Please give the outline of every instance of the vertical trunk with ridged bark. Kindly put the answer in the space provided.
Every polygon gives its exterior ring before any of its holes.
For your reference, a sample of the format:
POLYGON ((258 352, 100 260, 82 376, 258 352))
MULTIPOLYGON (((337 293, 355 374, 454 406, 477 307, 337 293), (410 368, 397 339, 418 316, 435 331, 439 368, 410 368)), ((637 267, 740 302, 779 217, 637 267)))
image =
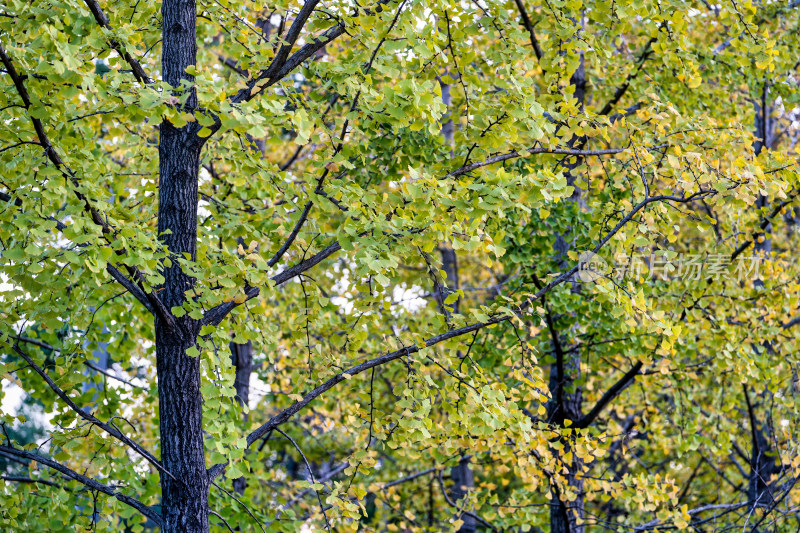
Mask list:
MULTIPOLYGON (((197 342, 198 323, 186 315, 174 319, 174 327, 161 320, 156 320, 156 341, 160 428, 161 462, 169 474, 161 474, 163 529, 165 533, 204 533, 208 531, 208 493, 209 483, 204 456, 200 362, 198 357, 191 357, 185 352, 197 342)), ((187 256, 196 259, 199 158, 202 144, 196 134, 193 122, 179 129, 166 121, 160 126, 158 233, 171 254, 171 266, 163 271, 165 280, 158 293, 168 311, 184 302, 186 293, 193 285, 193 279, 184 273, 176 258, 187 256)), ((196 6, 194 0, 164 0, 162 6, 162 36, 163 40, 162 79, 176 88, 176 97, 182 80, 193 80, 186 72, 187 66, 195 64, 197 50, 196 39, 196 6)), ((197 106, 197 96, 192 92, 185 104, 185 112, 194 112, 197 106)))

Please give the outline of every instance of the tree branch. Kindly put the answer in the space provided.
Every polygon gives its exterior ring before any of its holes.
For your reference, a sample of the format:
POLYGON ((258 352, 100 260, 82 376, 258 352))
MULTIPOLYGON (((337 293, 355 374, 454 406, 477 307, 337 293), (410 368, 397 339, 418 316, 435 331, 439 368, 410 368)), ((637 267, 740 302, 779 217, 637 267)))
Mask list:
MULTIPOLYGON (((294 415, 314 400, 341 382, 367 370, 416 353, 422 349, 497 324, 506 322, 517 314, 499 314, 486 321, 472 324, 437 335, 426 340, 422 346, 414 344, 362 363, 334 376, 308 393, 304 397, 285 409, 248 435, 247 440, 248 448, 265 435, 287 421, 294 415)), ((715 194, 717 191, 700 191, 687 197, 678 197, 667 195, 650 196, 638 204, 610 231, 593 247, 592 254, 596 254, 614 235, 642 209, 650 203, 661 201, 671 201, 683 203, 715 194)), ((555 278, 540 289, 521 306, 516 313, 520 313, 534 302, 539 300, 552 289, 573 276, 583 264, 578 263, 555 278)), ((209 469, 209 476, 212 480, 224 472, 228 464, 219 464, 209 469)), ((202 324, 217 323, 212 321, 221 314, 216 313, 207 321, 210 311, 203 320, 202 324)), ((258 295, 258 288, 252 289, 258 295)), ((239 304, 234 304, 232 308, 239 304)))
MULTIPOLYGON (((744 503, 724 504, 714 504, 706 505, 693 509, 688 510, 687 514, 693 517, 706 511, 713 510, 721 510, 727 512, 733 511, 747 506, 749 502, 742 502, 744 503)), ((665 521, 659 519, 655 519, 647 523, 633 528, 633 532, 638 532, 656 528, 665 521)))
MULTIPOLYGON (((308 460, 297 443, 286 433, 276 426, 275 430, 285 437, 289 441, 302 457, 308 471, 312 485, 317 483, 310 464, 308 460)), ((329 520, 319 492, 318 490, 314 489, 322 513, 329 533, 331 532, 331 528, 329 520)))
POLYGON ((266 263, 270 267, 274 266, 289 249, 299 233, 302 227, 306 221, 312 206, 313 206, 313 202, 310 199, 306 204, 296 224, 286 241, 271 259, 266 263))
POLYGON ((11 476, 1 475, 0 479, 10 482, 24 483, 37 484, 41 484, 61 488, 65 488, 63 485, 47 480, 29 478, 27 477, 15 476, 11 476))
POLYGON ((133 388, 143 389, 144 387, 135 384, 123 378, 114 375, 102 368, 89 361, 84 361, 85 365, 95 371, 107 377, 115 380, 125 384, 133 388))
MULTIPOLYGON (((132 387, 133 388, 144 388, 120 377, 114 375, 110 373, 105 369, 102 368, 87 360, 83 363, 88 367, 112 379, 119 381, 132 387)), ((28 337, 18 336, 10 337, 15 340, 38 346, 44 349, 53 351, 54 352, 61 352, 61 350, 49 344, 39 340, 28 337)))
MULTIPOLYGON (((341 249, 341 245, 337 242, 330 245, 311 257, 279 273, 271 278, 276 286, 281 284, 297 276, 316 265, 328 257, 341 249)), ((219 325, 221 322, 230 312, 241 304, 234 301, 230 301, 216 306, 207 311, 201 321, 201 325, 219 325)), ((245 291, 246 301, 256 297, 261 293, 259 287, 250 287, 245 291)))
POLYGON ((447 493, 442 476, 442 471, 440 470, 437 476, 438 481, 443 494, 448 504, 452 507, 456 509, 462 514, 470 516, 492 530, 493 531, 498 531, 496 527, 478 515, 470 511, 461 508, 454 502, 452 500, 447 493))
POLYGON ((145 459, 160 471, 165 473, 174 478, 160 463, 153 455, 123 433, 115 426, 111 424, 103 422, 93 415, 77 406, 72 400, 49 376, 42 368, 38 365, 16 344, 8 343, 17 355, 19 355, 36 373, 40 375, 54 393, 73 411, 80 417, 90 423, 99 427, 110 435, 128 446, 145 459))
POLYGON ((629 73, 622 85, 619 86, 616 90, 610 101, 605 104, 603 108, 599 111, 598 115, 608 115, 615 105, 619 102, 626 92, 632 81, 639 73, 647 60, 652 53, 652 45, 656 40, 655 36, 648 40, 637 60, 637 66, 633 71, 629 73))
POLYGON ((151 314, 155 314, 153 307, 145 292, 141 290, 138 286, 108 262, 106 269, 109 274, 144 306, 151 314))
MULTIPOLYGON (((112 38, 108 42, 111 47, 129 64, 136 79, 140 82, 146 84, 152 83, 152 80, 146 74, 140 63, 116 40, 112 38)), ((85 0, 86 5, 88 6, 99 26, 108 30, 112 30, 108 18, 102 10, 96 0, 85 0)))
POLYGON ((320 0, 305 0, 304 4, 291 26, 284 39, 285 43, 281 46, 270 65, 264 72, 264 76, 271 77, 284 66, 289 55, 305 24, 320 0))
MULTIPOLYGON (((239 103, 249 101, 258 95, 264 89, 273 85, 282 79, 306 60, 335 39, 345 33, 345 22, 340 22, 304 45, 296 52, 289 57, 288 54, 297 38, 282 47, 275 59, 268 68, 263 70, 254 78, 247 83, 246 87, 240 90, 230 99, 232 103, 239 103), (283 58, 280 65, 277 61, 279 56, 283 58)), ((298 34, 313 9, 317 4, 319 0, 307 0, 303 8, 287 34, 287 40, 294 35, 295 25, 298 34), (305 17, 300 25, 301 15, 305 17)), ((390 0, 380 0, 377 5, 379 6, 389 3, 390 0)), ((366 14, 371 15, 374 11, 364 10, 366 14)), ((221 124, 216 124, 213 129, 218 129, 221 124)))
POLYGON ((642 362, 638 362, 613 385, 598 401, 591 410, 572 426, 579 429, 583 429, 589 427, 599 415, 606 406, 632 382, 639 373, 643 365, 642 362))
POLYGON ((231 102, 235 104, 249 101, 254 98, 265 89, 273 85, 282 79, 303 62, 346 31, 343 23, 340 23, 326 31, 319 37, 306 44, 285 61, 278 71, 270 73, 271 66, 261 72, 254 78, 247 83, 246 87, 240 90, 231 98, 231 102))
MULTIPOLYGON (((121 502, 126 504, 157 523, 160 527, 162 524, 162 518, 154 509, 133 498, 120 493, 113 488, 103 484, 93 479, 80 474, 44 456, 5 445, 0 445, 0 451, 19 457, 42 464, 59 472, 65 476, 82 484, 91 489, 114 497, 121 502)), ((34 481, 41 482, 39 479, 34 481)))
MULTIPOLYGON (((769 225, 772 219, 780 213, 783 209, 785 207, 793 202, 800 193, 800 190, 796 190, 786 199, 777 205, 770 214, 763 217, 758 226, 761 230, 765 230, 769 225)), ((731 261, 733 261, 753 243, 753 236, 739 246, 731 255, 731 261)))
POLYGON ((538 147, 533 147, 524 151, 516 150, 503 154, 491 157, 481 161, 462 166, 446 175, 445 178, 456 177, 467 173, 482 167, 527 155, 544 154, 555 154, 581 156, 597 156, 618 154, 623 152, 627 149, 580 150, 538 147))
POLYGON ((523 0, 514 0, 517 6, 523 23, 529 34, 531 43, 537 60, 541 60, 543 54, 540 46, 535 34, 533 25, 524 6, 523 0))

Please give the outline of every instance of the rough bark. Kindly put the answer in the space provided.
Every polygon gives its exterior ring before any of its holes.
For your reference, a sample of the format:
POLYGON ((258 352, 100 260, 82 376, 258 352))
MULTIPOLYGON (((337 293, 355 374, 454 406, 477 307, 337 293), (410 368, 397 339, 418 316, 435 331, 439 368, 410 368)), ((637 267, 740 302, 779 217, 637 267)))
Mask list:
MULTIPOLYGON (((156 338, 161 454, 162 464, 169 473, 161 475, 163 528, 164 533, 204 533, 209 530, 208 483, 204 454, 200 362, 198 357, 189 357, 185 351, 195 344, 199 329, 198 322, 185 315, 174 319, 175 327, 156 319, 156 338)), ((172 266, 164 269, 164 283, 158 293, 167 309, 182 305, 194 282, 180 267, 178 259, 188 255, 193 261, 196 256, 199 159, 202 143, 195 134, 193 122, 179 129, 166 121, 160 126, 158 231, 162 241, 170 252, 172 266)), ((196 39, 196 6, 194 0, 164 0, 162 6, 162 76, 178 93, 183 80, 194 81, 186 72, 187 67, 195 64, 197 50, 196 39)), ((195 112, 197 100, 193 90, 184 106, 186 111, 195 112)))

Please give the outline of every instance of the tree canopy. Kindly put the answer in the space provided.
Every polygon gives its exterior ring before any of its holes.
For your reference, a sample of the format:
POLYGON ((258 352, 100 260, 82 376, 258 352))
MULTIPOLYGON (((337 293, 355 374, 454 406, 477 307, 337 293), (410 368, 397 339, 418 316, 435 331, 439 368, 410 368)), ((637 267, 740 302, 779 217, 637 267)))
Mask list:
POLYGON ((99 2, 95 0, 6 1, 0 9, 0 347, 3 411, 0 415, 0 529, 7 531, 535 531, 795 531, 800 520, 797 341, 800 323, 798 142, 800 138, 800 2, 645 0, 383 0, 367 3, 334 0, 99 2))

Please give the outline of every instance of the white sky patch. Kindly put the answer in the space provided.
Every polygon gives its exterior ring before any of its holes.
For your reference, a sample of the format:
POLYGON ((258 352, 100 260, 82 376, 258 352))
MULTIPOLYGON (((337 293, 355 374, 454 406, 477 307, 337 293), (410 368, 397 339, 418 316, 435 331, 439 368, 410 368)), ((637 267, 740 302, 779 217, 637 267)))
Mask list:
POLYGON ((257 406, 267 395, 272 393, 271 386, 270 384, 260 379, 260 377, 254 372, 250 374, 249 388, 250 386, 248 407, 257 406))
POLYGON ((0 388, 2 388, 2 401, 0 401, 0 411, 5 414, 16 415, 21 407, 26 394, 22 388, 15 384, 5 379, 0 380, 0 388))
MULTIPOLYGON (((20 411, 27 394, 21 387, 7 380, 4 379, 0 381, 0 388, 2 388, 2 401, 0 401, 0 413, 16 416, 20 411)), ((41 406, 36 405, 32 405, 23 413, 27 419, 28 424, 32 423, 36 426, 44 428, 47 435, 53 428, 51 421, 55 413, 45 413, 41 406)), ((39 444, 49 436, 45 435, 40 440, 39 444)), ((17 421, 15 425, 20 424, 17 421)))
POLYGON ((421 297, 425 292, 422 287, 415 285, 409 287, 404 283, 393 287, 393 292, 392 299, 393 303, 398 304, 404 308, 407 311, 412 313, 418 311, 427 305, 427 300, 421 297))

